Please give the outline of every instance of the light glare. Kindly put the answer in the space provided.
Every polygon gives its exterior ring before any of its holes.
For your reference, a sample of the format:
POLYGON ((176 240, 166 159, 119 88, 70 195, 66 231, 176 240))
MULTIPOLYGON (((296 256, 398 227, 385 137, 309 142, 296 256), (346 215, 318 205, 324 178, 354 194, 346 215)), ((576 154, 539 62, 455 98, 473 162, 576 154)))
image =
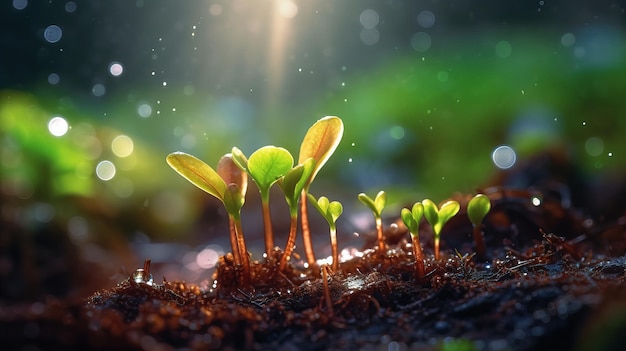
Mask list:
POLYGON ((64 118, 60 117, 54 117, 49 121, 48 126, 49 132, 53 135, 57 137, 63 136, 64 135, 68 132, 69 128, 69 124, 68 123, 64 118))

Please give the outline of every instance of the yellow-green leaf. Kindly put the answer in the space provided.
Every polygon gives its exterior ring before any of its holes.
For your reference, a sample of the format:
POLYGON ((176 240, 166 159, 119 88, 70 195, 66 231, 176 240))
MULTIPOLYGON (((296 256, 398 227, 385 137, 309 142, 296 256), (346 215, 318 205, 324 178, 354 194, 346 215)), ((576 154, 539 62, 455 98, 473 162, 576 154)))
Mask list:
POLYGON ((225 182, 215 170, 202 161, 191 155, 181 152, 176 152, 168 155, 166 158, 167 163, 177 172, 186 179, 199 188, 222 201, 223 202, 227 186, 225 182))

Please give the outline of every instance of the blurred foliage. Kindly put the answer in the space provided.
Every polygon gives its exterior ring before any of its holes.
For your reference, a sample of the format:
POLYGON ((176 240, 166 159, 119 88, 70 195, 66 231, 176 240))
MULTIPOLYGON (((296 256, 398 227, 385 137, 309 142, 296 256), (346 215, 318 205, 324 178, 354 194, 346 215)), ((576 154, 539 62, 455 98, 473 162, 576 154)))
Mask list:
POLYGON ((346 135, 338 153, 352 158, 353 162, 347 166, 346 156, 337 164, 344 182, 350 179, 367 188, 383 187, 400 188, 396 195, 405 197, 413 191, 439 199, 449 196, 454 191, 472 191, 476 186, 484 185, 497 170, 491 160, 491 153, 499 144, 511 145, 520 159, 550 148, 561 148, 587 171, 608 170, 622 167, 626 158, 626 140, 620 137, 626 129, 626 102, 621 96, 626 89, 626 66, 624 40, 615 41, 610 55, 618 58, 599 62, 574 56, 573 49, 560 44, 561 33, 537 32, 523 35, 501 34, 497 37, 508 37, 512 54, 500 58, 494 49, 498 40, 485 40, 489 45, 480 46, 479 41, 468 38, 424 56, 406 57, 367 74, 356 73, 344 90, 335 94, 316 109, 322 113, 331 113, 342 117, 346 126, 346 135), (585 142, 592 137, 602 138, 603 152, 593 156, 585 152, 585 142))

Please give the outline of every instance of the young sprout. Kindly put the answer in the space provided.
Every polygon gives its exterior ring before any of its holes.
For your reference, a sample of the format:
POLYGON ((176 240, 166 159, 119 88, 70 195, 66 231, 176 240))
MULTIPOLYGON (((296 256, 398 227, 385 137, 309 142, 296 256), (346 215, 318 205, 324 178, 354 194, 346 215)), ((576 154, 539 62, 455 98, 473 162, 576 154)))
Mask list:
POLYGON ((369 208, 372 212, 375 218, 377 233, 378 247, 380 252, 383 253, 385 252, 385 242, 383 237, 382 222, 382 212, 386 204, 386 193, 383 191, 379 191, 375 198, 376 199, 372 199, 364 193, 360 193, 358 196, 358 199, 369 208))
POLYGON ((336 220, 339 218, 343 211, 343 207, 341 203, 337 201, 329 202, 327 197, 323 196, 316 200, 314 196, 308 193, 308 198, 321 215, 325 218, 329 225, 332 255, 333 260, 332 263, 332 270, 337 272, 339 259, 336 232, 336 220))
POLYGON ((279 182, 279 184, 282 189, 289 208, 291 221, 290 226, 290 230, 284 252, 281 258, 279 268, 282 272, 286 267, 287 263, 295 246, 298 214, 298 201, 307 181, 311 175, 315 166, 316 161, 312 158, 308 158, 304 163, 296 165, 283 176, 279 182))
POLYGON ((306 195, 312 182, 319 171, 334 152, 343 136, 344 125, 341 119, 334 116, 328 116, 319 120, 310 127, 302 141, 299 153, 298 163, 302 163, 309 158, 313 158, 316 162, 315 166, 310 177, 307 181, 301 195, 300 208, 304 249, 306 258, 309 265, 315 264, 315 257, 313 249, 309 226, 307 207, 306 195))
POLYGON ((221 173, 219 173, 202 161, 191 155, 181 152, 170 153, 166 158, 167 163, 178 173, 193 184, 221 201, 224 205, 229 217, 230 227, 235 229, 230 231, 230 240, 233 254, 234 264, 243 267, 243 284, 248 285, 250 278, 250 272, 249 259, 241 227, 240 211, 245 201, 245 194, 247 187, 247 176, 241 173, 237 174, 233 169, 231 155, 227 154, 220 161, 218 167, 221 173))
POLYGON ((293 158, 287 149, 274 146, 266 146, 255 151, 248 160, 240 149, 234 147, 232 150, 233 160, 238 167, 247 172, 257 185, 261 197, 265 239, 265 250, 268 255, 274 250, 274 239, 269 206, 270 190, 271 186, 289 171, 293 165, 293 158))
POLYGON ((448 221, 450 219, 458 213, 460 206, 458 202, 453 200, 445 202, 439 210, 436 204, 429 199, 422 200, 424 211, 424 215, 433 228, 434 242, 434 247, 435 259, 439 260, 440 235, 442 228, 448 221))
POLYGON ((467 214, 473 226, 473 235, 476 246, 476 252, 479 259, 485 259, 486 250, 482 230, 482 222, 484 218, 491 209, 491 203, 489 198, 483 194, 476 194, 469 202, 467 206, 467 214))
POLYGON ((420 241, 419 240, 419 224, 424 212, 424 208, 422 203, 418 202, 413 205, 411 210, 404 208, 401 211, 401 218, 411 234, 412 240, 413 253, 416 261, 416 275, 419 280, 425 276, 424 263, 424 259, 420 241))

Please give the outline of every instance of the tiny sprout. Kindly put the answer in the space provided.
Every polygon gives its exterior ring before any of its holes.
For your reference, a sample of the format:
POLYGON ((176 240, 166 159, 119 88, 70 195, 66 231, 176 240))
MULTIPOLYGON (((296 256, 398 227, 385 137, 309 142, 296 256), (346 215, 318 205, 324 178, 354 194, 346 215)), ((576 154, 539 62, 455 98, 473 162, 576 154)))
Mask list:
POLYGON ((479 259, 485 259, 486 250, 482 230, 481 228, 483 219, 491 209, 491 203, 489 197, 483 194, 476 194, 469 202, 467 206, 467 214, 473 226, 473 235, 476 246, 476 252, 479 259))
POLYGON ((280 261, 279 269, 284 270, 290 257, 295 245, 298 214, 298 201, 307 181, 311 175, 315 166, 315 160, 312 158, 308 158, 304 163, 296 165, 287 172, 279 181, 279 185, 282 189, 289 208, 291 220, 290 229, 286 246, 280 261))
POLYGON ((358 199, 371 210, 375 218, 377 233, 378 247, 380 252, 383 253, 385 250, 385 242, 383 238, 382 221, 382 212, 386 204, 386 193, 383 191, 379 191, 375 198, 376 199, 372 199, 364 193, 360 193, 358 196, 358 199))
POLYGON ((422 200, 424 211, 424 215, 433 228, 434 244, 434 249, 435 259, 439 259, 440 236, 443 226, 454 216, 458 213, 460 206, 458 202, 453 200, 446 202, 438 209, 436 204, 429 199, 422 200))
POLYGON ((339 259, 336 232, 336 220, 339 218, 343 211, 343 207, 341 203, 337 201, 330 202, 327 197, 323 196, 316 200, 314 196, 308 193, 308 198, 321 215, 325 218, 329 225, 332 255, 333 259, 332 266, 332 271, 337 271, 339 259))
POLYGON ((228 214, 231 228, 230 237, 232 251, 235 265, 241 265, 243 269, 243 280, 245 285, 249 282, 250 274, 249 259, 243 236, 240 215, 241 209, 245 201, 245 194, 247 187, 247 175, 234 173, 231 154, 226 154, 218 163, 219 173, 202 161, 191 155, 181 152, 173 152, 166 157, 167 163, 178 173, 193 184, 218 199, 223 203, 228 214))
POLYGON ((303 163, 309 158, 313 158, 316 162, 315 166, 309 178, 306 183, 301 195, 300 207, 303 239, 305 254, 309 265, 313 265, 315 261, 309 226, 307 207, 306 195, 312 182, 319 171, 334 152, 342 138, 344 128, 342 120, 338 117, 334 116, 326 116, 312 125, 307 132, 300 146, 298 163, 303 163))
POLYGON ((287 149, 274 146, 266 146, 255 151, 248 160, 243 153, 236 146, 232 150, 233 160, 238 167, 247 172, 256 184, 259 190, 261 198, 265 238, 265 248, 268 255, 274 248, 273 232, 270 213, 269 201, 270 187, 291 169, 293 165, 293 158, 287 149))
POLYGON ((416 262, 416 273, 418 279, 425 277, 424 263, 424 259, 420 241, 419 240, 419 224, 424 212, 424 208, 422 203, 418 202, 413 205, 411 210, 404 208, 401 211, 401 218, 408 229, 411 235, 413 243, 413 252, 416 262))

